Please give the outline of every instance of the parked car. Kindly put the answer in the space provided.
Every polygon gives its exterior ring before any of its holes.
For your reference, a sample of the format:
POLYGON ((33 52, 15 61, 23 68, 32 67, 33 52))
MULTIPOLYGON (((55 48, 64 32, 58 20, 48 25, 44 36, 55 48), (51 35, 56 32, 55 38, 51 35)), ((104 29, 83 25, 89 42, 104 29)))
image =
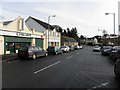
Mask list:
POLYGON ((77 45, 73 48, 75 48, 75 50, 79 50, 80 48, 81 47, 77 45))
POLYGON ((20 48, 19 52, 18 50, 18 57, 21 58, 31 58, 36 59, 37 57, 44 56, 48 56, 48 52, 40 47, 38 46, 29 46, 25 47, 20 48))
POLYGON ((96 46, 93 47, 93 52, 100 52, 100 48, 102 47, 96 46))
POLYGON ((56 54, 63 53, 63 52, 60 47, 56 46, 50 46, 47 48, 48 54, 56 54))
POLYGON ((105 56, 109 55, 109 53, 112 48, 112 46, 101 46, 101 49, 100 50, 102 55, 107 55, 105 56))
POLYGON ((61 46, 60 49, 64 52, 69 52, 70 50, 71 49, 67 46, 61 46))
POLYGON ((110 51, 109 55, 111 59, 112 59, 115 63, 117 59, 120 59, 120 46, 114 46, 112 50, 110 51))
POLYGON ((83 49, 83 46, 81 45, 78 47, 81 49, 83 49))
POLYGON ((74 46, 67 46, 69 47, 69 51, 74 51, 74 46))
POLYGON ((116 77, 120 79, 120 59, 118 59, 115 64, 114 71, 116 77))

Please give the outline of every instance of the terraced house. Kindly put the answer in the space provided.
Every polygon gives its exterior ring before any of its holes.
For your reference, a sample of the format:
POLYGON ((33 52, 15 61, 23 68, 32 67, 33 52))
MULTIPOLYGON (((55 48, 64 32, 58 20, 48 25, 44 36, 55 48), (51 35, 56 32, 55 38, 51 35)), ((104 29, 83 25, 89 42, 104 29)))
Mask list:
POLYGON ((24 19, 23 18, 19 16, 19 17, 14 20, 8 21, 0 22, 0 55, 5 54, 17 53, 20 48, 20 47, 29 46, 40 46, 44 48, 44 37, 45 39, 44 33, 38 31, 33 29, 28 28, 24 22, 24 19))
POLYGON ((56 30, 56 28, 55 28, 51 25, 47 23, 35 18, 30 16, 31 17, 28 17, 27 21, 26 19, 26 24, 29 28, 38 31, 36 32, 40 32, 44 33, 45 36, 44 41, 44 49, 47 49, 49 45, 50 46, 61 46, 61 33, 56 30))

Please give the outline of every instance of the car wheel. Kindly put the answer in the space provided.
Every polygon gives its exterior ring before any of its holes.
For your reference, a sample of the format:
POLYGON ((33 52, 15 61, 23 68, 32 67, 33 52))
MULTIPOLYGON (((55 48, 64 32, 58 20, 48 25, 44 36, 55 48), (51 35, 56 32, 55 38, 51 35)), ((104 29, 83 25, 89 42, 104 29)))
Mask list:
POLYGON ((117 79, 118 77, 120 80, 120 76, 116 70, 116 65, 114 68, 114 72, 117 79))
POLYGON ((48 53, 45 53, 45 56, 48 56, 48 53))
POLYGON ((32 56, 33 60, 37 59, 36 58, 36 55, 35 54, 32 56))
POLYGON ((57 53, 59 52, 55 52, 55 55, 59 54, 57 53))

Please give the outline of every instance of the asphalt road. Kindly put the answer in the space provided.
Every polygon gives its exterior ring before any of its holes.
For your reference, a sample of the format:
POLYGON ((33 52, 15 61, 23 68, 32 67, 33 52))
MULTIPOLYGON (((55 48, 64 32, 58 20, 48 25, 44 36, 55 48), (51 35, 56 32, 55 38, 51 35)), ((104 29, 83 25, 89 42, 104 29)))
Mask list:
POLYGON ((120 82, 116 79, 113 71, 114 67, 114 64, 110 58, 101 55, 100 52, 93 52, 91 46, 84 46, 83 49, 77 50, 71 52, 55 55, 51 55, 47 57, 44 57, 38 58, 35 60, 17 60, 13 61, 5 62, 2 63, 2 87, 5 88, 85 88, 89 90, 91 90, 97 88, 120 88, 120 82))

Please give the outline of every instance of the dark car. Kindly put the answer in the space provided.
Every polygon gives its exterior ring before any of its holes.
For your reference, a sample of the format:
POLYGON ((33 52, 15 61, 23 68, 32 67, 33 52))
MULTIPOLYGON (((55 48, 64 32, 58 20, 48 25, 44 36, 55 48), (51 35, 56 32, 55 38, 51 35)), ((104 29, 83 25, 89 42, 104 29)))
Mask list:
POLYGON ((74 51, 74 46, 68 46, 70 51, 74 51))
POLYGON ((59 48, 61 47, 55 46, 49 46, 47 49, 48 53, 51 54, 56 54, 63 53, 63 51, 59 48))
POLYGON ((102 55, 108 56, 110 51, 112 48, 112 46, 101 46, 101 49, 100 50, 102 55))
POLYGON ((112 50, 110 51, 109 55, 111 59, 112 59, 115 63, 117 59, 120 59, 120 46, 114 46, 112 50))
POLYGON ((120 79, 120 59, 118 59, 115 64, 114 71, 116 77, 120 79))
POLYGON ((19 52, 18 50, 18 57, 21 58, 31 58, 36 59, 38 57, 43 56, 47 56, 48 55, 47 51, 42 49, 41 47, 37 46, 29 46, 25 47, 20 48, 19 52))

